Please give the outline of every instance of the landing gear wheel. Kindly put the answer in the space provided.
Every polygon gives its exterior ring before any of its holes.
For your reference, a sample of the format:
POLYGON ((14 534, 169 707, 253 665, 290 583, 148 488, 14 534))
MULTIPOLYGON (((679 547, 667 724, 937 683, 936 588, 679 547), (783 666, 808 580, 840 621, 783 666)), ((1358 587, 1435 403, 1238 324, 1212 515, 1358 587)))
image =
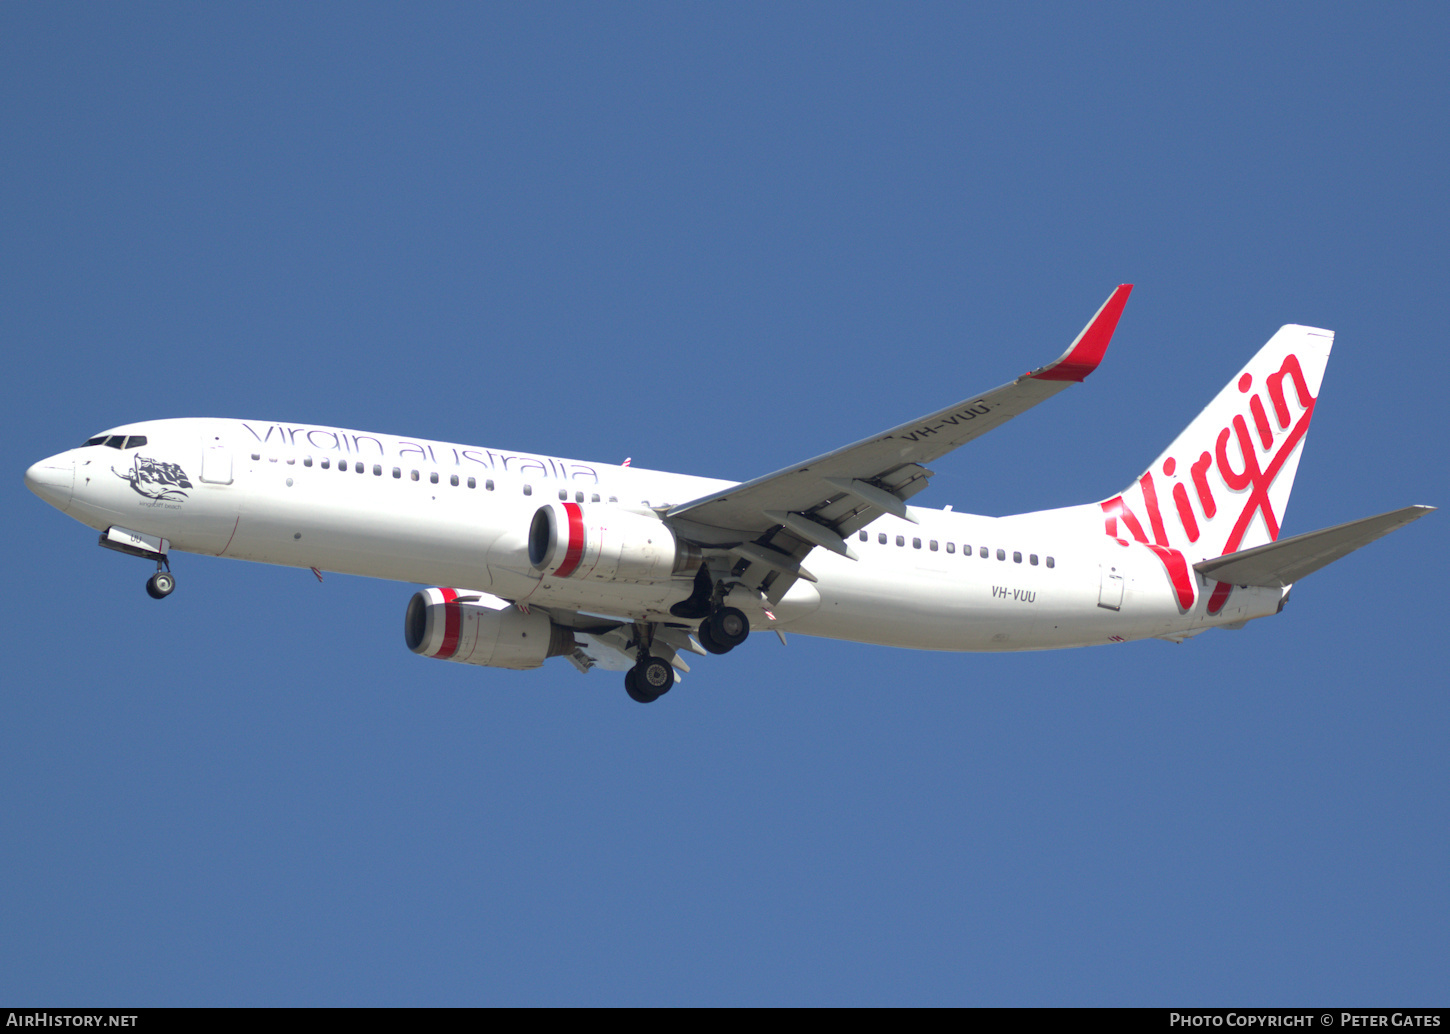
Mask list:
POLYGON ((642 692, 639 688, 637 678, 637 668, 631 668, 626 672, 624 681, 627 693, 632 700, 641 703, 651 703, 657 699, 659 695, 642 692))
POLYGON ((701 644, 706 651, 712 654, 720 655, 728 652, 730 648, 722 645, 715 639, 711 620, 707 618, 698 627, 697 636, 701 644))
POLYGON ((642 657, 633 669, 635 686, 643 695, 650 695, 655 698, 668 692, 674 686, 674 669, 670 663, 660 658, 647 655, 642 657))
POLYGON ((173 575, 166 571, 158 571, 147 580, 146 591, 154 599, 162 599, 171 594, 175 587, 175 580, 173 575))
MULTIPOLYGON (((725 653, 744 642, 749 635, 750 627, 746 615, 741 611, 732 607, 721 607, 707 621, 709 628, 708 636, 717 648, 710 652, 725 653)), ((708 650, 712 649, 702 638, 702 643, 708 650)))
POLYGON ((674 683, 674 673, 672 665, 662 659, 650 656, 646 656, 625 674, 625 688, 631 699, 641 703, 649 703, 654 701, 672 688, 674 683))

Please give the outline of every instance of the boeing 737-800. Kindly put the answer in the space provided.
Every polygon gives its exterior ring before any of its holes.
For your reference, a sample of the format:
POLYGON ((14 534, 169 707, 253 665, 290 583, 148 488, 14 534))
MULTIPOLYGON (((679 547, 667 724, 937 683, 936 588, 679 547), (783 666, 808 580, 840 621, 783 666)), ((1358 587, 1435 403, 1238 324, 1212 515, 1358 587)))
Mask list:
POLYGON ((562 655, 580 669, 622 669, 632 699, 653 702, 689 670, 682 654, 727 653, 759 629, 942 651, 1032 650, 1161 638, 1175 641, 1279 612, 1294 581, 1432 510, 1420 505, 1281 540, 1279 533, 1332 343, 1330 331, 1292 325, 1281 328, 1171 445, 1131 485, 1101 501, 1015 516, 987 517, 908 505, 933 477, 929 464, 1089 375, 1100 363, 1132 288, 1122 284, 1059 359, 1002 386, 849 446, 743 483, 312 425, 221 419, 163 419, 114 428, 29 468, 25 483, 45 501, 100 532, 100 545, 156 562, 146 589, 156 599, 173 592, 172 550, 432 585, 414 594, 403 618, 406 645, 425 657, 522 670, 562 655))

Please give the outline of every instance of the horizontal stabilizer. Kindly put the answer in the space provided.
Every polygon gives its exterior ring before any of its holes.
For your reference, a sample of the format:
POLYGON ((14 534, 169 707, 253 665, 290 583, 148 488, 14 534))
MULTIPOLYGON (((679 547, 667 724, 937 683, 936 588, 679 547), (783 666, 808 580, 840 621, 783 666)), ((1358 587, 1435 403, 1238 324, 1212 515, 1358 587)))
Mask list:
POLYGON ((1197 563, 1193 568, 1205 576, 1225 583, 1248 586, 1285 587, 1383 536, 1433 511, 1436 507, 1416 505, 1281 540, 1197 563))

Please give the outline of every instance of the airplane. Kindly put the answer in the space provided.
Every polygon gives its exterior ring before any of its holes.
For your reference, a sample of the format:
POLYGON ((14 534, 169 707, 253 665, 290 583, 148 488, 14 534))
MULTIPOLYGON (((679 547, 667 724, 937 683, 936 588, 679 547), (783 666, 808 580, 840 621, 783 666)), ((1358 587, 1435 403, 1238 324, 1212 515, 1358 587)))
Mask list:
POLYGON ((934 476, 927 465, 1087 377, 1100 365, 1133 285, 1116 288, 1061 357, 1006 384, 858 442, 744 483, 313 425, 228 419, 164 419, 116 427, 28 468, 24 481, 42 500, 100 532, 99 545, 156 563, 146 588, 157 600, 172 594, 169 554, 179 551, 421 584, 403 615, 405 644, 423 657, 509 669, 533 669, 560 655, 580 669, 623 670, 627 695, 643 704, 659 699, 690 669, 683 655, 724 655, 761 629, 924 650, 1003 651, 1064 648, 1156 638, 1180 642, 1211 628, 1236 629, 1282 610, 1297 580, 1435 509, 1416 505, 1285 539, 1279 533, 1333 341, 1332 331, 1284 325, 1137 480, 1101 501, 997 518, 908 505, 934 476))

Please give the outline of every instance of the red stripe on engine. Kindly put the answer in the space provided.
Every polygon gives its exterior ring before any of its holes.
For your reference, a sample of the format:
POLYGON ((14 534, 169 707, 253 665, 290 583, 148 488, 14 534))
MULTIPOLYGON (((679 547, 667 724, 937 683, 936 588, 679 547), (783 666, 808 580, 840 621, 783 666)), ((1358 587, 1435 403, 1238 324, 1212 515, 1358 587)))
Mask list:
POLYGON ((451 588, 439 588, 443 598, 445 618, 445 630, 443 642, 434 657, 440 659, 450 659, 457 652, 461 626, 461 614, 460 607, 455 601, 458 594, 456 590, 451 588))
POLYGON ((563 507, 568 517, 568 543, 564 559, 554 574, 558 577, 569 577, 578 567, 583 555, 585 534, 581 507, 574 503, 564 503, 563 507))

